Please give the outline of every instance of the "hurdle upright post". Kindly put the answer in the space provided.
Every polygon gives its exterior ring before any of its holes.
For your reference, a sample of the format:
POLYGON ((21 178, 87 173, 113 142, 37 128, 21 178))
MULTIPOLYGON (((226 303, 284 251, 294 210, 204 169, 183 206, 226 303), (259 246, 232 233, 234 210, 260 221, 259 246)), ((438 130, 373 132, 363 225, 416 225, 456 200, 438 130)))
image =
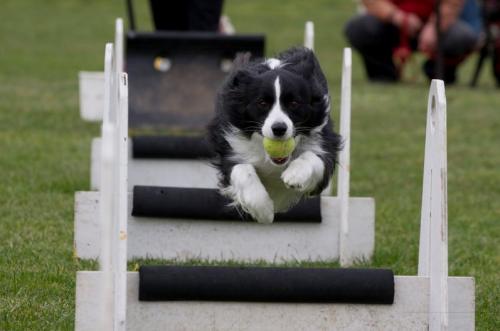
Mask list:
POLYGON ((337 195, 340 201, 340 265, 345 266, 352 264, 352 258, 349 254, 348 245, 349 228, 348 219, 349 210, 350 172, 350 131, 351 109, 351 83, 352 61, 352 53, 350 48, 344 48, 343 57, 341 91, 340 120, 340 134, 343 140, 343 148, 339 155, 338 177, 337 186, 337 195))
POLYGON ((430 294, 429 305, 429 331, 448 330, 448 236, 447 197, 447 162, 446 119, 446 100, 444 83, 440 80, 432 80, 429 92, 427 115, 425 150, 422 201, 420 239, 419 252, 418 275, 424 277, 429 277, 429 290, 430 294))
POLYGON ((113 51, 114 53, 114 48, 112 43, 107 43, 105 47, 105 52, 104 75, 104 98, 103 117, 102 115, 103 124, 106 120, 109 123, 111 120, 111 109, 112 103, 111 96, 113 91, 112 86, 114 65, 113 60, 114 56, 113 51))
POLYGON ((314 23, 311 21, 307 21, 305 25, 304 42, 304 47, 305 47, 313 51, 314 51, 314 23))
POLYGON ((126 296, 127 286, 127 234, 128 206, 128 87, 127 74, 122 72, 119 82, 119 96, 117 120, 117 129, 115 137, 116 150, 118 154, 115 159, 116 163, 114 168, 115 180, 115 194, 116 200, 113 233, 113 264, 115 296, 115 313, 114 330, 119 331, 126 331, 126 304, 127 300, 126 296))
MULTIPOLYGON (((114 40, 115 68, 116 66, 115 75, 117 84, 119 84, 120 79, 124 69, 124 53, 123 46, 124 36, 123 21, 121 18, 117 18, 115 22, 115 42, 114 40)), ((117 93, 119 89, 118 87, 117 93)))
POLYGON ((112 249, 114 292, 114 331, 124 331, 126 323, 126 281, 127 259, 127 222, 128 200, 127 198, 128 178, 128 88, 127 76, 123 71, 123 20, 119 17, 115 22, 115 36, 114 53, 115 57, 113 74, 115 79, 114 101, 115 109, 115 119, 116 130, 114 140, 114 144, 116 153, 114 167, 115 184, 114 189, 114 208, 112 238, 112 249))
POLYGON ((115 152, 113 146, 113 138, 115 134, 115 127, 110 124, 103 124, 102 135, 102 160, 101 173, 100 208, 100 221, 102 229, 101 236, 101 250, 99 264, 102 275, 101 292, 102 296, 101 301, 102 306, 100 320, 99 322, 102 330, 111 330, 114 322, 114 280, 112 248, 112 239, 113 226, 112 222, 113 216, 113 179, 113 161, 115 152))
POLYGON ((114 213, 113 206, 113 192, 114 178, 113 174, 114 144, 115 127, 111 121, 111 109, 114 103, 112 99, 113 95, 112 85, 113 71, 113 44, 107 43, 105 50, 105 65, 104 108, 102 130, 101 161, 100 179, 101 183, 100 198, 99 220, 102 231, 100 241, 101 246, 99 258, 99 267, 102 272, 101 287, 101 314, 98 322, 101 330, 112 330, 114 321, 114 292, 112 238, 113 226, 112 222, 114 213))

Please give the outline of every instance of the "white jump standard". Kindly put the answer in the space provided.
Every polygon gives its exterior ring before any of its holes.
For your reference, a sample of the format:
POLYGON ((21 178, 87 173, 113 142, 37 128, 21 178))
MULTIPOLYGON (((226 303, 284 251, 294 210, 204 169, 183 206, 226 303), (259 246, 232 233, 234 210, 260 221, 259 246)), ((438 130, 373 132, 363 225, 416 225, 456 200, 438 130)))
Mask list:
MULTIPOLYGON (((210 156, 208 149, 200 138, 185 137, 181 139, 176 137, 143 137, 131 137, 129 145, 128 183, 130 192, 135 185, 152 185, 186 187, 217 188, 217 172, 210 164, 208 160, 210 156)), ((92 139, 91 172, 91 190, 99 190, 100 182, 100 151, 101 137, 92 139)))
POLYGON ((103 113, 101 157, 102 189, 99 193, 101 203, 99 212, 102 232, 100 239, 101 251, 99 255, 100 267, 102 278, 97 295, 100 301, 100 310, 94 317, 94 322, 97 322, 100 330, 125 330, 126 308, 126 288, 127 278, 125 273, 127 266, 126 252, 127 246, 127 224, 126 220, 127 204, 127 168, 128 152, 127 148, 128 130, 128 88, 127 75, 117 69, 118 64, 113 55, 114 50, 112 44, 107 44, 105 52, 105 78, 104 101, 105 112, 103 113), (109 316, 114 316, 110 320, 109 316))
MULTIPOLYGON (((106 266, 102 266, 103 271, 82 271, 77 273, 76 314, 75 328, 79 331, 96 329, 95 320, 102 313, 103 303, 101 293, 102 285, 113 281, 113 295, 106 297, 115 309, 101 325, 114 325, 117 330, 158 330, 203 330, 208 328, 220 330, 302 330, 340 329, 347 330, 474 330, 474 279, 469 277, 451 277, 447 276, 446 106, 443 81, 434 80, 430 87, 427 121, 418 276, 393 276, 389 270, 264 268, 194 267, 142 267, 140 272, 127 272, 124 263, 113 271, 117 278, 106 278, 106 266), (126 278, 127 289, 116 284, 126 278), (117 304, 126 297, 126 305, 117 304)), ((127 219, 124 213, 112 213, 117 208, 125 208, 124 204, 114 203, 112 197, 101 196, 101 201, 108 201, 107 206, 101 205, 102 215, 120 215, 112 218, 110 240, 105 242, 114 256, 123 258, 127 246, 121 245, 127 238, 120 227, 127 219)), ((102 194, 113 194, 111 182, 103 182, 102 194)), ((105 164, 119 166, 111 161, 108 153, 105 164)), ((104 136, 106 147, 111 140, 109 134, 104 136)), ((106 172, 112 168, 102 168, 106 172)), ((260 226, 269 229, 273 226, 260 226)))

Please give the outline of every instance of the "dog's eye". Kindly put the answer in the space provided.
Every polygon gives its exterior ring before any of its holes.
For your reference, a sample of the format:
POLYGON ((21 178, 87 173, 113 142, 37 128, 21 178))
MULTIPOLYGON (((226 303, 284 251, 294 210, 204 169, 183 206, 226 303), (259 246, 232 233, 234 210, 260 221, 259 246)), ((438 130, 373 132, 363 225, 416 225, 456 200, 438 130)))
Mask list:
POLYGON ((262 110, 268 110, 270 105, 269 103, 264 100, 259 100, 257 103, 258 108, 262 110))
POLYGON ((299 107, 299 103, 296 101, 290 101, 287 106, 288 109, 293 110, 297 109, 299 107))

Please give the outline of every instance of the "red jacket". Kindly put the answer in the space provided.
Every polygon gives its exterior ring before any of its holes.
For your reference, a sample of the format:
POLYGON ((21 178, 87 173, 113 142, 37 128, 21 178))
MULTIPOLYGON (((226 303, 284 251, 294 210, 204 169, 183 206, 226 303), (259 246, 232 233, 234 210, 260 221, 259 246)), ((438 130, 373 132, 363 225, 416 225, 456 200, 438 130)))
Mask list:
MULTIPOLYGON (((364 5, 369 13, 386 21, 390 20, 396 8, 404 11, 413 13, 419 16, 424 22, 433 16, 435 0, 362 0, 364 5)), ((445 27, 449 26, 457 18, 460 13, 464 3, 464 0, 441 0, 441 5, 440 7, 442 26, 445 27)))
POLYGON ((406 12, 413 13, 420 17, 424 22, 430 17, 434 10, 435 2, 434 0, 391 0, 392 3, 402 10, 406 12))

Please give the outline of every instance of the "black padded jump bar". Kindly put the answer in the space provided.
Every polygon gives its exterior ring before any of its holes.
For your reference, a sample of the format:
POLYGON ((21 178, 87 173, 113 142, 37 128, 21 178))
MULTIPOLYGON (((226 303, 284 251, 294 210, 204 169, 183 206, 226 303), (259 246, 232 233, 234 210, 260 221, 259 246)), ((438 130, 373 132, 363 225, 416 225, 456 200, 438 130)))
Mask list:
POLYGON ((134 136, 132 139, 132 152, 133 158, 176 158, 187 159, 210 158, 214 155, 208 143, 204 137, 168 136, 134 136))
POLYGON ((262 57, 264 53, 265 36, 260 34, 256 35, 245 34, 229 35, 224 35, 211 32, 189 31, 166 31, 144 32, 129 31, 127 34, 127 56, 131 53, 143 53, 150 50, 173 49, 194 50, 198 52, 203 52, 211 51, 223 54, 226 53, 235 54, 239 52, 251 52, 254 57, 262 57))
POLYGON ((139 301, 214 301, 259 302, 329 303, 392 304, 394 299, 394 276, 392 270, 382 269, 338 269, 316 268, 266 268, 244 267, 191 267, 169 266, 142 266, 139 271, 139 301))
MULTIPOLYGON (((249 216, 244 214, 233 207, 228 206, 232 202, 221 195, 216 189, 193 188, 163 187, 145 186, 135 186, 133 190, 133 202, 132 215, 140 217, 177 218, 200 220, 217 220, 226 221, 249 220, 249 216)), ((275 222, 296 222, 321 223, 320 197, 315 197, 302 201, 285 213, 277 213, 275 216, 275 222)))

